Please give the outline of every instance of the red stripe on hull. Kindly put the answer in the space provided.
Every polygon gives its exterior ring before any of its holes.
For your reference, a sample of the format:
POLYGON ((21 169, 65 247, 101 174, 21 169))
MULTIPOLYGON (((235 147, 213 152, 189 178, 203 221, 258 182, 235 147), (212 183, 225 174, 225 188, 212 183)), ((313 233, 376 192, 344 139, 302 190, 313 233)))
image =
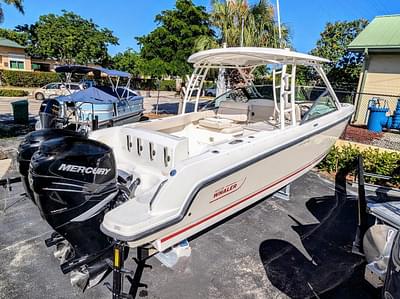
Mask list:
POLYGON ((326 155, 324 154, 311 162, 293 172, 288 175, 283 177, 264 187, 260 190, 243 198, 229 206, 210 215, 192 224, 165 237, 161 239, 161 242, 165 242, 186 231, 207 221, 221 214, 230 209, 235 207, 240 204, 264 192, 282 182, 294 176, 321 159, 326 155))

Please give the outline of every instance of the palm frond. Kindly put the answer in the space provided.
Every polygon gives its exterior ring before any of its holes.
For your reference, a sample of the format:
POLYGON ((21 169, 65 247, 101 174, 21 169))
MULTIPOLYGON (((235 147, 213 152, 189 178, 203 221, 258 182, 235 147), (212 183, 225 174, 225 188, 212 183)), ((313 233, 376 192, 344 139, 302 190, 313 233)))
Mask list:
POLYGON ((9 5, 11 5, 15 7, 20 13, 24 14, 23 1, 24 0, 3 0, 3 2, 9 5))

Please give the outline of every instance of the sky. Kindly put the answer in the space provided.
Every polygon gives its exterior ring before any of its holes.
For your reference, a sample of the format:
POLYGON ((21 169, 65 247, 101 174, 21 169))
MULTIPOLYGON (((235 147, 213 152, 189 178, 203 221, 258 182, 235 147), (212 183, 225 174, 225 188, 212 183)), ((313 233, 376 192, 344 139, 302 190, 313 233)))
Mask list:
MULTIPOLYGON (((114 0, 110 1, 100 0, 24 0, 25 15, 20 14, 16 9, 1 2, 5 15, 5 21, 0 26, 4 28, 13 28, 17 25, 35 23, 40 15, 51 13, 60 14, 62 10, 72 11, 85 18, 90 18, 98 25, 112 30, 119 39, 119 46, 110 46, 109 51, 112 55, 129 48, 139 49, 134 38, 151 32, 157 25, 154 21, 154 17, 163 10, 173 8, 176 0, 114 0)), ((400 14, 400 0, 280 0, 281 21, 287 25, 290 29, 292 44, 297 51, 307 52, 314 48, 319 36, 327 22, 350 20, 361 18, 371 20, 377 15, 400 14)), ((204 6, 210 11, 210 0, 192 0, 195 4, 204 6)), ((251 4, 258 0, 249 0, 251 4)), ((271 1, 275 6, 276 0, 271 1)))

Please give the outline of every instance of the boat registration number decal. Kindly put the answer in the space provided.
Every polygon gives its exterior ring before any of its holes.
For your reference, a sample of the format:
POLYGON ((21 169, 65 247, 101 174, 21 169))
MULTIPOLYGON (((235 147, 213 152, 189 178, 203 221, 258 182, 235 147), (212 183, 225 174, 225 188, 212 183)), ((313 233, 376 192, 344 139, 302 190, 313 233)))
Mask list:
POLYGON ((239 190, 244 183, 246 179, 247 178, 243 178, 242 180, 236 181, 225 186, 214 191, 212 200, 209 202, 211 203, 216 201, 226 196, 239 190))

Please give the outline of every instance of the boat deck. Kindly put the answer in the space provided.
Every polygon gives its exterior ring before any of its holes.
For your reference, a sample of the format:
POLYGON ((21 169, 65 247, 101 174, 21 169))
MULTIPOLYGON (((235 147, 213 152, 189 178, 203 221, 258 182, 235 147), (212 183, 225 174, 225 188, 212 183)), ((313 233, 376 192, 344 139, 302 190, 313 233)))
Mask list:
POLYGON ((192 123, 177 131, 173 132, 169 132, 169 134, 179 137, 184 137, 188 138, 189 144, 189 156, 193 156, 199 154, 203 152, 210 146, 228 142, 232 139, 242 137, 246 137, 257 132, 266 131, 272 131, 278 128, 277 127, 267 122, 258 121, 260 122, 250 123, 237 124, 237 128, 231 132, 223 132, 204 127, 200 125, 192 123))

